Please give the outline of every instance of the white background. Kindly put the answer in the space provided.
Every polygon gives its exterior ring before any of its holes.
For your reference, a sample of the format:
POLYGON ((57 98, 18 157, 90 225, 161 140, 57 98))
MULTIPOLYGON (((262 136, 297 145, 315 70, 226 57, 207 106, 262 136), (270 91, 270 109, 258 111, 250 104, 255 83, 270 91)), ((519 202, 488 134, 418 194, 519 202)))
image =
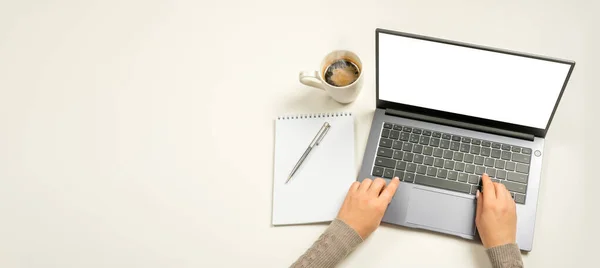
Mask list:
POLYGON ((543 129, 545 129, 571 65, 540 60, 446 44, 380 33, 379 38, 379 93, 380 99, 443 111, 472 116, 543 129))
MULTIPOLYGON (((599 162, 597 136, 600 64, 597 1, 337 1, 181 1, 4 1, 0 2, 0 267, 285 267, 295 260, 326 228, 326 224, 271 228, 274 120, 279 114, 337 111, 353 111, 356 115, 356 170, 362 157, 375 105, 375 27, 379 27, 570 59, 578 63, 547 137, 533 252, 523 257, 527 267, 593 267, 598 238, 598 180, 594 164, 599 162), (298 71, 317 69, 322 58, 333 49, 349 49, 358 53, 365 66, 364 89, 354 104, 339 105, 318 90, 305 87, 298 82, 298 71)), ((345 267, 491 267, 480 244, 444 235, 389 226, 381 227, 340 266, 345 267)))

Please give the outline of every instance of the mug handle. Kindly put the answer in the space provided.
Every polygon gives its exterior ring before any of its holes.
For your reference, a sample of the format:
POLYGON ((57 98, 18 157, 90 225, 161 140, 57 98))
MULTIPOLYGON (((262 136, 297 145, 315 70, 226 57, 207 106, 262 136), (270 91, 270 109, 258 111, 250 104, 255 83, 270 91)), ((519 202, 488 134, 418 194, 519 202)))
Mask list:
POLYGON ((306 71, 304 72, 300 72, 299 77, 299 81, 303 84, 323 90, 324 90, 323 82, 322 81, 319 76, 317 71, 306 71))

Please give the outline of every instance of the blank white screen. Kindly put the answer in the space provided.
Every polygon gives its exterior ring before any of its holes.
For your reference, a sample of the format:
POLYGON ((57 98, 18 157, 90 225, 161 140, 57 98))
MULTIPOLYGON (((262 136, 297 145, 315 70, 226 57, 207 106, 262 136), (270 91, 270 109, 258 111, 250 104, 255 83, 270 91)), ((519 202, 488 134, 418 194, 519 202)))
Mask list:
POLYGON ((379 33, 379 99, 388 101, 493 120, 537 128, 545 129, 570 68, 569 64, 548 61, 458 46, 388 34, 379 33))

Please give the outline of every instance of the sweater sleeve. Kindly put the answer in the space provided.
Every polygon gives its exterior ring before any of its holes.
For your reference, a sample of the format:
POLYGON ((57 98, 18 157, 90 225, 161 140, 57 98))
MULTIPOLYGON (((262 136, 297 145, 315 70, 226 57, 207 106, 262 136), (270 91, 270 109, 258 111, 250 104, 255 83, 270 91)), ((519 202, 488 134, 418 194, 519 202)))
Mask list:
POLYGON ((518 244, 507 244, 498 246, 487 249, 486 252, 492 264, 493 268, 520 268, 524 267, 521 256, 521 253, 517 245, 518 244))
POLYGON ((350 253, 363 241, 356 231, 339 219, 335 219, 313 245, 295 262, 290 266, 295 268, 306 267, 334 267, 350 253))

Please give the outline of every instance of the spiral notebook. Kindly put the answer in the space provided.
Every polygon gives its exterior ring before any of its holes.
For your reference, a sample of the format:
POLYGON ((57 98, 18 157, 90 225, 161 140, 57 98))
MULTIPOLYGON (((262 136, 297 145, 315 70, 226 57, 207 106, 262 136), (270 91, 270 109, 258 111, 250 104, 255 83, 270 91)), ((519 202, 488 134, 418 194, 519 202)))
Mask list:
POLYGON ((326 113, 320 114, 285 116, 278 117, 276 121, 275 146, 274 180, 272 220, 273 225, 301 224, 332 221, 336 216, 350 186, 356 179, 354 159, 354 116, 350 113, 326 113), (319 145, 313 149, 289 182, 285 183, 291 171, 324 123, 328 122, 331 127, 319 145))

